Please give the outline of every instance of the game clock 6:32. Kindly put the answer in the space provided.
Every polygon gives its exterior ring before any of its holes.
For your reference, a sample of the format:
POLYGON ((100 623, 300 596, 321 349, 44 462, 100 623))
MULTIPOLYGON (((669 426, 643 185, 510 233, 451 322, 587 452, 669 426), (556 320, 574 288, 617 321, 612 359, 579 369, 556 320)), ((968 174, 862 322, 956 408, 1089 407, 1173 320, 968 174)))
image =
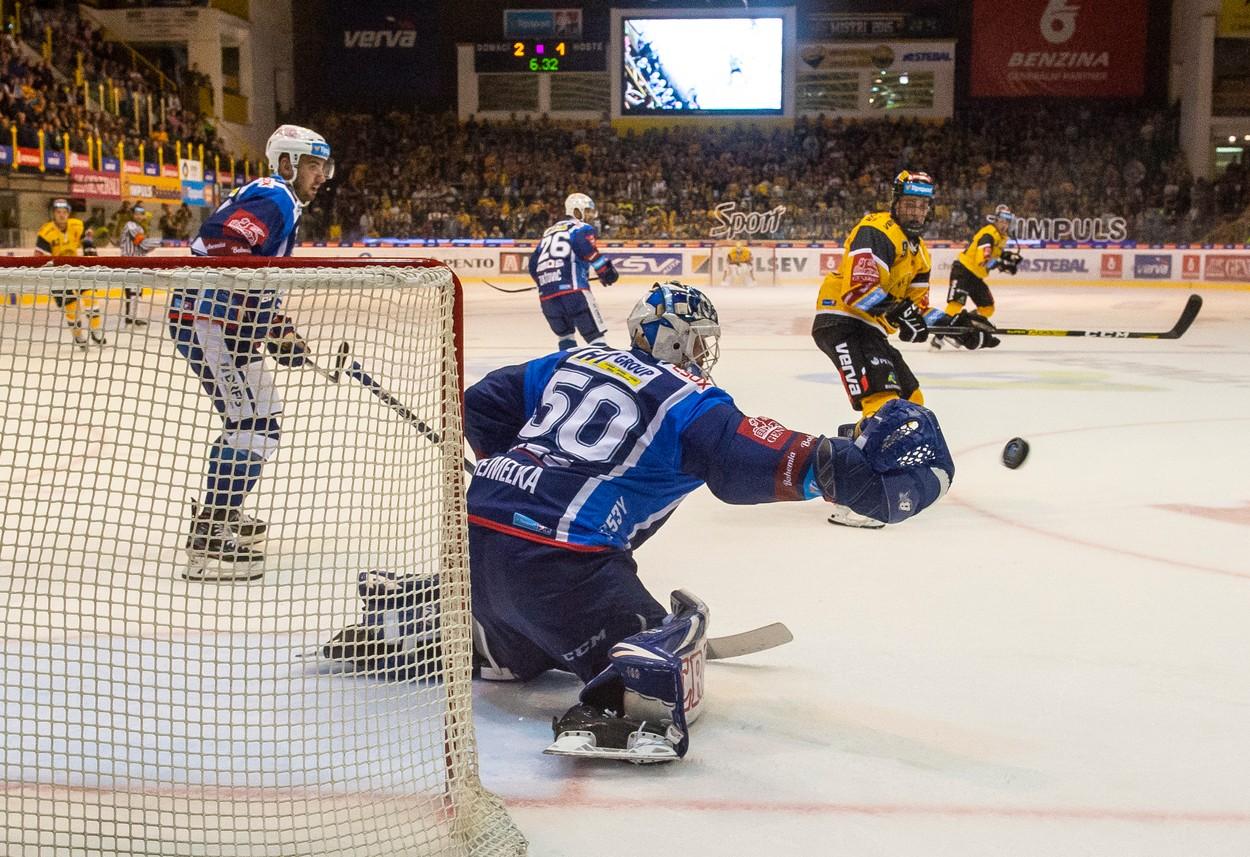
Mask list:
POLYGON ((506 42, 474 44, 475 71, 479 73, 512 73, 529 72, 543 73, 604 71, 606 67, 606 54, 603 42, 590 42, 555 39, 518 39, 506 42))

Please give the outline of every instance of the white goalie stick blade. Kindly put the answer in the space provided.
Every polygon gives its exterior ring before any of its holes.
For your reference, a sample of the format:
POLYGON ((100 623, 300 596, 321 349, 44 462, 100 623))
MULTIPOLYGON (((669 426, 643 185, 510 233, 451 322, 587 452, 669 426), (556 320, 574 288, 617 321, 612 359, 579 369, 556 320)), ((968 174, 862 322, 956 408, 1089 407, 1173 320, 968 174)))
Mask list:
POLYGON ((630 762, 636 764, 650 764, 674 761, 679 758, 672 744, 660 736, 646 732, 634 732, 629 736, 627 748, 610 748, 597 746, 593 732, 577 730, 562 733, 543 753, 550 755, 604 759, 630 762))
POLYGON ((739 657, 770 649, 790 642, 794 639, 791 632, 783 623, 777 622, 762 627, 732 635, 710 638, 707 642, 707 657, 711 660, 716 660, 739 657))

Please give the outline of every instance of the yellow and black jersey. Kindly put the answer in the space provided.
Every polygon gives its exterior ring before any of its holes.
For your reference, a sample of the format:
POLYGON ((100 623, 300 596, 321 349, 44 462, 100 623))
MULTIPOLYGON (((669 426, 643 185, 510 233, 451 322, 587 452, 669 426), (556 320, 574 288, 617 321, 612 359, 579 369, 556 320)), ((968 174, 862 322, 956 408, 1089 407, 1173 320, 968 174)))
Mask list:
POLYGON ((85 230, 84 224, 80 219, 70 217, 63 232, 54 221, 47 221, 37 233, 36 252, 56 257, 82 255, 82 250, 93 245, 85 230))
POLYGON ((985 279, 994 263, 999 260, 1006 245, 1007 238, 992 225, 986 225, 976 232, 972 240, 958 257, 958 261, 975 276, 981 279, 985 279))
POLYGON ((730 264, 738 264, 749 263, 752 257, 749 248, 744 246, 731 248, 727 256, 727 262, 730 264))
POLYGON ((881 288, 892 298, 907 298, 923 310, 927 309, 931 263, 930 254, 922 239, 910 240, 888 212, 878 212, 866 216, 853 228, 844 246, 845 251, 839 269, 825 276, 819 291, 816 309, 817 315, 828 314, 852 317, 876 325, 889 334, 897 329, 881 318, 869 314, 851 305, 876 288, 881 288))

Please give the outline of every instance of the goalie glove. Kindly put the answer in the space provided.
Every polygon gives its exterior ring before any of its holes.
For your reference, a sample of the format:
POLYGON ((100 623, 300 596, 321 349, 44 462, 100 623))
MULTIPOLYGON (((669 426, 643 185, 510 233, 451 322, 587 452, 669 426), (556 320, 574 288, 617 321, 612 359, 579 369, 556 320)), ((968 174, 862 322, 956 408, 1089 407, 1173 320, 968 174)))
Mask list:
POLYGON ((279 365, 290 367, 298 367, 304 364, 309 349, 307 343, 296 331, 285 315, 275 315, 274 321, 265 340, 265 347, 279 365))
POLYGON ((954 464, 935 416, 926 408, 901 400, 891 400, 865 422, 856 441, 822 439, 816 451, 815 476, 823 495, 829 502, 848 507, 854 512, 884 523, 899 523, 935 503, 948 489, 954 474, 954 464))
POLYGON ((1000 257, 999 266, 1003 271, 1011 275, 1017 275, 1019 265, 1022 260, 1021 254, 1011 250, 1003 250, 1000 257))

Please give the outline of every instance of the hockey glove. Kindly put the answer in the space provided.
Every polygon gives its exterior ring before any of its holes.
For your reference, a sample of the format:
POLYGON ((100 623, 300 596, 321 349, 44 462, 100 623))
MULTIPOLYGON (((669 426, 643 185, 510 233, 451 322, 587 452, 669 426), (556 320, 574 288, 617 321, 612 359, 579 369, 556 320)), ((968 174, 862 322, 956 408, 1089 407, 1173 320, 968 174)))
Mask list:
POLYGON ((265 347, 279 365, 290 367, 298 367, 304 364, 309 349, 307 343, 295 330, 285 316, 275 316, 275 321, 265 341, 265 347))
POLYGON ((884 316, 886 320, 898 328, 898 334, 900 339, 905 342, 924 342, 929 336, 928 326, 918 307, 912 301, 903 301, 900 306, 884 316))
POLYGON ((619 280, 619 274, 610 260, 605 260, 604 264, 595 270, 601 282, 606 288, 619 280))
POLYGON ((972 350, 983 348, 992 348, 998 346, 1002 340, 992 334, 996 329, 988 319, 981 315, 964 310, 959 313, 952 321, 953 326, 969 328, 968 332, 955 337, 955 341, 963 347, 972 350))
POLYGON ((1009 250, 1004 250, 1001 254, 999 266, 1003 271, 1011 275, 1017 275, 1019 265, 1022 260, 1021 255, 1017 252, 1009 250))

